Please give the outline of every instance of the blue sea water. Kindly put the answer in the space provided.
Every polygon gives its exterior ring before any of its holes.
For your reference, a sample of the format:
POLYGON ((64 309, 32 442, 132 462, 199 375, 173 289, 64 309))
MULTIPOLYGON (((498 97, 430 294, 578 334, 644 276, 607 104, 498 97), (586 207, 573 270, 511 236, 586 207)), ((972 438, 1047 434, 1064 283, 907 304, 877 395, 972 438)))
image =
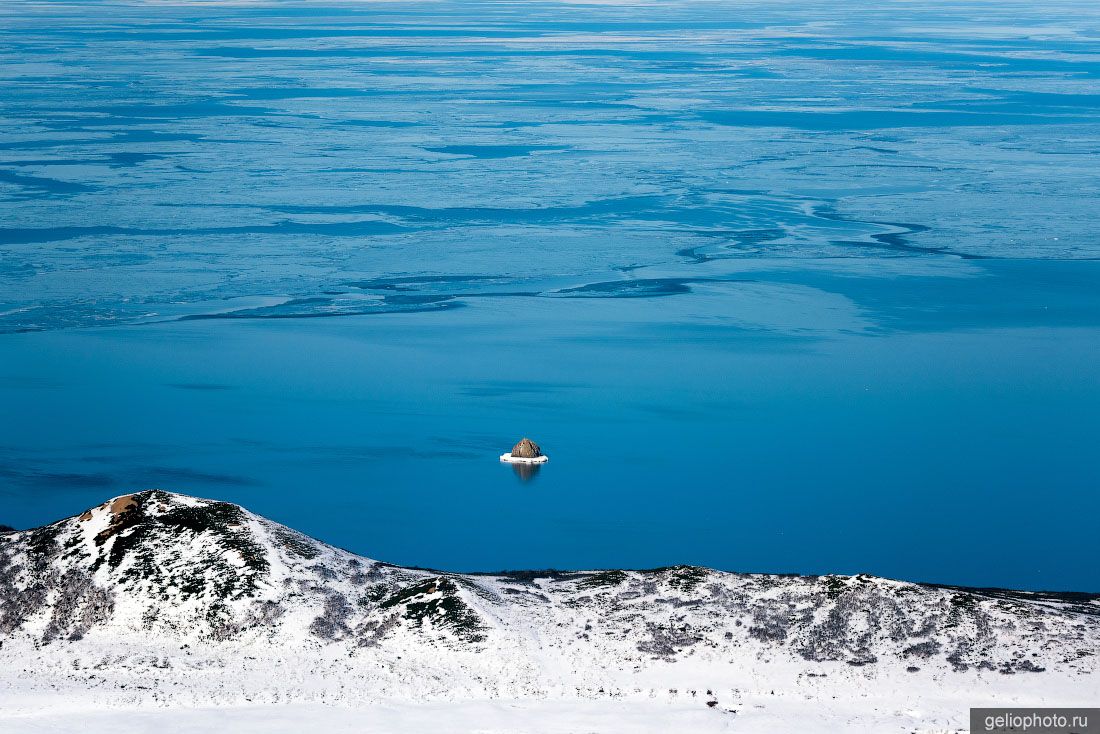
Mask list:
POLYGON ((347 549, 392 562, 447 569, 646 567, 687 562, 741 571, 869 573, 938 583, 1100 591, 1100 450, 1100 7, 1094 3, 940 2, 442 2, 426 3, 5 3, 0 17, 0 522, 25 528, 75 513, 112 495, 149 486, 233 501, 347 549), (541 442, 552 461, 524 476, 496 459, 524 434, 541 442))

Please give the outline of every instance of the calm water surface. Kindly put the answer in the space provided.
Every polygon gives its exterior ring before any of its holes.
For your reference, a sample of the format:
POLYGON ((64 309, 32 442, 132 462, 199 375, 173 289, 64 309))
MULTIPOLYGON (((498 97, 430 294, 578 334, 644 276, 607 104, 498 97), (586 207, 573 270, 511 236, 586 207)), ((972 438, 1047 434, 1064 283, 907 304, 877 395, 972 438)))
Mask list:
POLYGON ((552 3, 9 4, 0 9, 0 495, 0 522, 24 528, 72 514, 119 492, 151 487, 231 500, 335 544, 391 562, 457 570, 702 564, 730 570, 859 573, 972 585, 1099 590, 1100 438, 1100 178, 1100 10, 1092 3, 885 3, 844 9, 809 1, 793 3, 556 4, 552 3), (523 434, 540 441, 552 461, 527 477, 496 461, 523 434))

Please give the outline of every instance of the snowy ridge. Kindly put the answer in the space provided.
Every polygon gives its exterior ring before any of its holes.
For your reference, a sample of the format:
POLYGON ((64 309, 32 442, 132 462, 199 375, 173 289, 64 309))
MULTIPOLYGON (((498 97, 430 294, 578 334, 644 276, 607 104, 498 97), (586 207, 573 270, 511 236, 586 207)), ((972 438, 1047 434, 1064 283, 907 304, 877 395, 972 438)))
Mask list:
POLYGON ((0 701, 8 711, 63 693, 67 704, 94 699, 101 705, 322 702, 347 704, 434 699, 687 698, 731 714, 768 695, 827 700, 842 695, 900 700, 918 690, 949 697, 965 692, 971 702, 1045 700, 1056 691, 1058 705, 1095 700, 1100 691, 1096 654, 1100 649, 1100 595, 1014 592, 920 585, 866 576, 806 577, 727 573, 687 566, 646 571, 542 572, 465 575, 396 567, 339 550, 232 505, 153 490, 119 497, 71 518, 34 530, 0 534, 0 701))

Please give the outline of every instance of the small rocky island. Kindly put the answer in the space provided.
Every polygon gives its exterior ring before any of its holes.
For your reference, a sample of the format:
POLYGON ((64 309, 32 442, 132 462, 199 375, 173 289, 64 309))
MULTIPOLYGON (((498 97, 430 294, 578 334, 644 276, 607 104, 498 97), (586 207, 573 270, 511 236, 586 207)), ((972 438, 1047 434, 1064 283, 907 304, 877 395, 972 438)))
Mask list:
POLYGON ((548 461, 548 457, 543 454, 538 444, 525 436, 512 448, 510 452, 501 455, 500 460, 507 463, 526 464, 540 464, 548 461))

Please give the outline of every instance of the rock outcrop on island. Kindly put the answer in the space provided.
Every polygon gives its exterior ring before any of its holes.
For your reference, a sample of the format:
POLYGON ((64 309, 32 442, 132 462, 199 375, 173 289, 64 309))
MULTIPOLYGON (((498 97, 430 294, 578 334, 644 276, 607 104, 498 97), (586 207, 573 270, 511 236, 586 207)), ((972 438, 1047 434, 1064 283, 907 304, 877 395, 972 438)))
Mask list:
POLYGON ((538 444, 537 444, 525 436, 513 447, 510 453, 512 457, 519 458, 525 458, 530 459, 537 458, 543 455, 538 444))

